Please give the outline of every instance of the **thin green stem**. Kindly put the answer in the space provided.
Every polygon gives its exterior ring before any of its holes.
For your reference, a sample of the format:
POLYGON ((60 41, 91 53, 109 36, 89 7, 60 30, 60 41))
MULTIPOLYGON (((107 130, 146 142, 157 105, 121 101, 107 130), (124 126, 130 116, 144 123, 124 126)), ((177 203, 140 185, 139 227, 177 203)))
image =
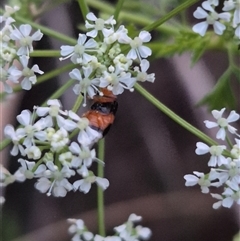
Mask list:
POLYGON ((78 0, 78 2, 82 15, 85 20, 86 20, 86 16, 89 12, 89 9, 87 5, 85 0, 78 0))
MULTIPOLYGON (((119 15, 119 20, 128 22, 135 23, 141 26, 145 26, 150 24, 152 23, 152 19, 146 17, 141 14, 138 14, 136 11, 133 15, 132 12, 127 12, 123 10, 119 15)), ((113 14, 115 10, 115 7, 110 5, 109 3, 104 3, 103 1, 93 0, 86 0, 89 6, 90 6, 104 12, 109 14, 113 14)), ((171 25, 165 23, 163 27, 163 24, 156 29, 166 34, 171 35, 179 33, 179 29, 171 25)))
POLYGON ((18 16, 15 17, 15 18, 18 22, 26 24, 30 24, 33 28, 41 30, 44 34, 52 37, 62 41, 71 45, 75 45, 77 42, 77 40, 59 32, 48 28, 39 24, 36 23, 28 19, 18 16))
POLYGON ((123 4, 125 0, 118 0, 115 10, 114 15, 114 19, 117 21, 119 15, 122 8, 123 4))
POLYGON ((218 143, 214 140, 212 139, 204 133, 199 130, 183 119, 172 111, 162 103, 153 96, 146 90, 141 86, 139 84, 135 84, 135 89, 141 94, 155 106, 173 120, 187 130, 202 140, 210 145, 218 145, 218 143))
MULTIPOLYGON (((102 188, 98 186, 97 189, 98 210, 98 229, 99 233, 101 236, 105 236, 105 224, 104 205, 104 192, 102 188)), ((100 160, 104 160, 104 148, 105 142, 104 144, 104 139, 101 139, 98 144, 98 157, 100 160)), ((104 167, 102 163, 100 162, 98 162, 98 177, 104 177, 104 167)))
POLYGON ((159 26, 161 25, 168 20, 182 11, 186 9, 195 3, 199 1, 200 0, 191 0, 187 1, 180 5, 164 16, 158 20, 149 25, 144 28, 144 30, 151 31, 155 29, 159 26))
POLYGON ((30 52, 30 57, 60 57, 61 55, 59 50, 34 50, 31 54, 30 52))
POLYGON ((72 111, 76 113, 80 107, 83 99, 82 93, 81 95, 80 93, 76 101, 75 102, 74 107, 73 105, 72 111))

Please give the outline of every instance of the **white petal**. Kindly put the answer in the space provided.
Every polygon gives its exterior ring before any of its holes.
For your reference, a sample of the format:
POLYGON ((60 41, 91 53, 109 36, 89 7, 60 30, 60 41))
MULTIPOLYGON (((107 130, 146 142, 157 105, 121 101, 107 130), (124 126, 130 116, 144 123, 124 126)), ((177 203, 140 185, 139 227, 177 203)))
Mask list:
POLYGON ((205 21, 194 25, 192 29, 194 32, 200 34, 202 36, 204 36, 208 27, 208 23, 205 21))
POLYGON ((98 185, 99 186, 104 190, 107 188, 108 188, 109 184, 109 181, 105 178, 96 177, 96 182, 98 185))
POLYGON ((200 142, 198 142, 196 143, 197 149, 196 148, 195 152, 197 155, 201 155, 205 154, 209 152, 209 146, 204 143, 200 142))
POLYGON ((204 122, 207 128, 211 128, 219 126, 218 125, 216 122, 208 121, 207 120, 205 121, 204 122))
POLYGON ((217 21, 215 21, 213 25, 214 31, 216 34, 221 35, 223 34, 223 32, 226 28, 227 27, 223 24, 217 21))
POLYGON ((24 126, 29 125, 30 123, 31 116, 31 112, 28 110, 23 110, 20 115, 17 116, 17 119, 20 124, 24 126))
POLYGON ((198 19, 203 19, 207 17, 208 16, 207 12, 200 7, 198 7, 197 10, 194 11, 193 16, 198 19))
POLYGON ((185 186, 193 186, 197 184, 199 179, 199 178, 193 175, 189 174, 188 174, 184 176, 184 178, 186 181, 185 186))

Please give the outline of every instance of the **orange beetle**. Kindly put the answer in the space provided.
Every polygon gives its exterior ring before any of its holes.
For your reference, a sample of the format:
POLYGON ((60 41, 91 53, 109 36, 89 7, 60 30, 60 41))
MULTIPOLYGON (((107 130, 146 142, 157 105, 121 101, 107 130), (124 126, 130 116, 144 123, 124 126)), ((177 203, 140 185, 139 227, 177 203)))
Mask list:
POLYGON ((118 104, 116 100, 116 96, 110 91, 108 89, 104 88, 105 89, 101 89, 102 94, 103 93, 102 97, 101 95, 97 95, 94 97, 94 101, 91 107, 91 110, 83 114, 83 117, 85 117, 89 120, 90 124, 90 127, 96 130, 101 132, 104 136, 106 135, 114 121, 116 112, 118 107, 118 104))

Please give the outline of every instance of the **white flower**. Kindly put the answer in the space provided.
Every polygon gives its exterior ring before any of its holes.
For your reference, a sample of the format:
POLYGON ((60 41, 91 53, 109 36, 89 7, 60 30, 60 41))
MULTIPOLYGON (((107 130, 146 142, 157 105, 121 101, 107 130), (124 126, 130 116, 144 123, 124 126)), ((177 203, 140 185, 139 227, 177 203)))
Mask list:
POLYGON ((36 114, 40 117, 48 115, 46 120, 48 123, 48 127, 52 126, 55 119, 56 118, 58 126, 58 127, 62 127, 64 123, 64 119, 61 115, 65 116, 67 115, 67 111, 65 111, 61 110, 62 106, 60 101, 56 99, 52 99, 47 101, 47 105, 50 107, 35 107, 36 111, 36 114))
POLYGON ((86 167, 90 167, 92 164, 92 162, 95 158, 96 160, 96 153, 94 149, 92 150, 90 150, 88 146, 82 146, 80 147, 76 142, 72 142, 69 148, 69 149, 74 155, 71 162, 72 167, 77 168, 79 168, 82 164, 83 163, 86 167))
POLYGON ((200 185, 202 193, 208 193, 209 191, 209 187, 211 186, 211 182, 210 181, 206 176, 205 174, 200 172, 195 171, 193 172, 195 175, 188 174, 184 176, 184 178, 186 181, 185 186, 194 186, 198 184, 200 185))
POLYGON ((106 20, 100 19, 102 18, 98 18, 91 12, 86 15, 86 17, 87 19, 93 22, 93 24, 89 23, 86 19, 85 24, 85 25, 87 29, 94 29, 86 33, 86 35, 94 38, 97 36, 99 31, 101 31, 104 37, 107 37, 114 32, 113 27, 116 23, 116 20, 112 18, 114 17, 112 16, 106 20))
POLYGON ((150 48, 145 46, 143 46, 143 43, 149 42, 151 40, 151 36, 149 32, 145 31, 141 31, 139 34, 139 36, 134 38, 135 39, 128 38, 128 39, 126 38, 123 40, 120 39, 119 42, 121 43, 130 44, 131 48, 126 57, 134 60, 138 58, 140 61, 142 58, 146 58, 152 54, 152 52, 150 48))
POLYGON ((203 155, 209 152, 211 155, 211 157, 208 163, 208 166, 212 166, 214 167, 218 165, 219 166, 223 165, 228 163, 226 159, 222 154, 222 153, 226 148, 227 147, 223 145, 213 146, 210 147, 204 143, 198 141, 196 145, 197 147, 196 151, 195 151, 197 155, 203 155))
POLYGON ((230 11, 234 9, 233 18, 233 20, 232 25, 235 29, 239 23, 240 25, 240 1, 238 0, 227 0, 229 1, 224 1, 224 4, 223 11, 230 11))
POLYGON ((11 75, 19 78, 23 76, 23 80, 21 82, 22 89, 29 90, 32 88, 32 84, 36 84, 37 80, 35 73, 41 74, 45 73, 44 72, 40 70, 37 64, 34 65, 31 69, 28 67, 29 57, 24 55, 19 58, 23 68, 21 71, 16 69, 11 72, 11 75))
POLYGON ((23 133, 22 129, 18 129, 15 131, 14 127, 11 125, 7 125, 4 129, 4 135, 8 138, 10 138, 14 145, 10 153, 14 156, 18 155, 18 154, 20 150, 21 155, 24 156, 26 155, 24 148, 21 144, 20 142, 23 137, 24 137, 24 131, 23 133))
POLYGON ((19 132, 21 131, 23 137, 25 137, 23 144, 24 145, 27 147, 34 145, 34 138, 38 138, 37 139, 42 141, 46 140, 46 135, 45 131, 42 130, 48 127, 46 122, 42 119, 38 120, 36 123, 32 124, 33 120, 32 117, 33 119, 32 113, 28 110, 23 110, 20 115, 17 115, 17 119, 19 123, 24 127, 22 128, 18 128, 19 132))
POLYGON ((137 241, 141 239, 146 240, 148 240, 151 236, 151 231, 149 228, 143 227, 139 225, 135 227, 134 228, 134 223, 137 222, 141 221, 141 216, 137 216, 136 214, 131 214, 129 217, 127 222, 121 225, 114 228, 114 229, 118 234, 124 241, 137 241))
POLYGON ((110 45, 111 44, 112 44, 117 41, 123 42, 127 42, 129 38, 127 35, 128 31, 125 27, 126 26, 123 25, 119 26, 118 30, 117 30, 110 35, 104 38, 104 42, 110 45))
POLYGON ((32 53, 33 49, 32 42, 35 41, 39 41, 42 37, 43 35, 40 30, 38 30, 31 36, 30 36, 32 29, 31 25, 27 24, 21 24, 18 30, 15 26, 15 29, 11 32, 10 36, 12 40, 14 40, 19 41, 20 47, 17 52, 17 55, 21 56, 26 55, 28 56, 31 51, 32 53))
POLYGON ((213 118, 214 117, 217 121, 218 122, 207 121, 209 120, 204 121, 205 124, 207 128, 220 127, 219 131, 217 133, 216 138, 219 139, 225 140, 226 134, 226 128, 230 133, 235 134, 236 134, 237 129, 230 125, 228 124, 237 121, 240 117, 240 115, 235 112, 236 111, 231 111, 228 117, 227 118, 223 118, 222 116, 224 111, 225 111, 225 108, 224 108, 219 111, 215 110, 212 111, 213 118))
POLYGON ((73 185, 75 191, 78 190, 86 194, 87 193, 89 192, 92 183, 96 182, 98 186, 102 188, 104 190, 109 186, 109 182, 106 178, 96 177, 93 173, 89 173, 89 175, 84 177, 85 178, 74 182, 73 185))
POLYGON ((150 65, 148 60, 144 59, 142 60, 141 61, 140 65, 141 69, 141 72, 138 67, 135 67, 134 70, 135 71, 137 72, 136 80, 142 82, 148 81, 152 83, 154 82, 155 78, 155 73, 149 74, 147 74, 147 71, 150 65))
POLYGON ((21 167, 16 171, 14 175, 16 180, 22 182, 26 180, 24 179, 31 179, 35 177, 39 177, 43 176, 44 172, 45 172, 46 168, 44 164, 39 164, 41 165, 37 166, 36 170, 33 171, 33 170, 36 166, 36 163, 34 162, 30 162, 24 159, 21 158, 17 160, 21 165, 21 167))
POLYGON ((103 237, 99 235, 95 235, 94 239, 92 240, 97 241, 122 241, 122 239, 120 237, 116 236, 111 236, 103 237))
POLYGON ((82 76, 81 72, 77 69, 76 68, 72 70, 69 74, 71 78, 79 81, 79 84, 76 84, 73 88, 73 90, 76 95, 83 94, 84 98, 84 101, 83 106, 86 106, 86 100, 88 95, 91 98, 91 100, 98 90, 96 86, 97 85, 99 84, 99 80, 100 79, 96 78, 91 79, 90 76, 92 72, 92 67, 90 66, 86 67, 82 67, 84 79, 82 76))
POLYGON ((67 131, 62 127, 54 133, 51 137, 51 138, 50 142, 52 151, 57 152, 61 151, 69 142, 69 136, 67 131))
POLYGON ((87 231, 84 223, 83 220, 79 219, 68 219, 68 222, 72 224, 69 228, 68 230, 71 234, 75 234, 74 235, 71 240, 74 241, 80 241, 84 240, 85 241, 89 241, 93 239, 93 234, 91 232, 87 231))
POLYGON ((104 71, 103 74, 104 75, 100 78, 100 82, 99 86, 102 88, 106 88, 107 87, 114 95, 118 95, 123 93, 124 89, 127 89, 132 90, 133 87, 136 81, 136 78, 131 77, 131 73, 122 71, 120 68, 111 66, 108 69, 108 71, 104 71))
POLYGON ((231 152, 231 153, 236 159, 240 159, 240 139, 235 138, 236 143, 237 144, 233 145, 231 152))
POLYGON ((147 240, 151 237, 152 233, 150 229, 145 227, 140 226, 142 225, 137 225, 139 226, 136 226, 137 235, 140 239, 147 240))
POLYGON ((13 176, 1 163, 0 165, 0 187, 5 187, 10 184, 14 182, 15 180, 14 174, 13 176))
MULTIPOLYGON (((6 93, 11 93, 13 92, 12 87, 9 83, 9 81, 13 83, 18 83, 18 78, 14 78, 16 77, 12 76, 12 72, 17 68, 15 66, 11 66, 8 70, 6 70, 0 66, 0 82, 4 83, 3 84, 4 90, 6 93)), ((1 45, 0 47, 1 49, 1 45)))
POLYGON ((214 31, 216 34, 221 35, 223 34, 223 32, 226 28, 227 27, 218 20, 224 20, 228 22, 230 21, 231 14, 229 13, 217 13, 211 5, 211 2, 209 1, 205 1, 202 3, 202 7, 198 7, 196 11, 193 14, 195 18, 200 19, 206 19, 206 21, 204 21, 193 26, 193 31, 200 34, 202 36, 204 36, 209 25, 213 25, 214 31), (209 13, 205 11, 205 10, 209 11, 209 13))
POLYGON ((40 149, 36 146, 31 146, 27 148, 26 147, 25 152, 26 154, 29 159, 33 159, 36 160, 40 159, 41 155, 42 154, 40 149))
POLYGON ((73 188, 72 184, 66 179, 69 178, 74 175, 76 173, 67 166, 63 166, 61 170, 50 161, 46 163, 47 168, 49 169, 45 171, 44 176, 39 179, 35 185, 35 188, 39 190, 40 192, 45 193, 47 192, 48 197, 52 194, 56 197, 62 197, 66 196, 67 192, 72 190, 73 188))
POLYGON ((65 122, 64 128, 69 131, 71 131, 77 128, 79 129, 78 138, 77 136, 78 141, 81 145, 86 146, 90 145, 98 141, 102 136, 99 132, 93 129, 89 126, 89 121, 86 117, 80 118, 78 115, 71 111, 69 111, 69 117, 73 120, 67 119, 65 122))
POLYGON ((84 34, 79 34, 77 45, 73 46, 71 46, 65 45, 61 46, 61 55, 67 57, 61 58, 60 59, 60 60, 64 60, 71 57, 71 61, 76 64, 80 64, 84 65, 91 61, 93 58, 93 56, 85 52, 96 52, 98 46, 97 42, 93 39, 89 39, 87 42, 87 36, 84 34))

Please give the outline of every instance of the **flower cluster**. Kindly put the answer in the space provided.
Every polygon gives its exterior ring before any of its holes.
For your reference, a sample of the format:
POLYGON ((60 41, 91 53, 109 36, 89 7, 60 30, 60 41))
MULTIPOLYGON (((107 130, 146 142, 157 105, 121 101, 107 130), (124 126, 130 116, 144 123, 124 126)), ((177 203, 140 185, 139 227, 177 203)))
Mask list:
POLYGON ((151 231, 149 228, 143 227, 140 225, 134 225, 138 222, 142 220, 142 217, 135 214, 131 214, 128 219, 127 222, 121 225, 114 228, 115 234, 116 235, 111 236, 103 237, 99 235, 98 234, 94 236, 94 234, 88 231, 88 230, 83 221, 84 220, 78 219, 68 219, 68 221, 72 224, 69 228, 69 233, 73 234, 72 241, 81 241, 79 240, 86 241, 133 241, 148 240, 151 236, 151 231))
POLYGON ((13 147, 11 151, 11 155, 16 156, 20 154, 22 156, 18 160, 21 166, 12 176, 9 173, 3 176, 2 184, 6 185, 14 180, 19 181, 24 181, 27 179, 38 178, 35 186, 39 191, 48 195, 52 194, 57 197, 64 197, 68 191, 74 190, 78 190, 84 193, 88 193, 93 182, 105 189, 110 185, 107 179, 95 176, 89 169, 94 161, 103 162, 96 158, 95 150, 91 149, 92 145, 102 137, 101 133, 91 128, 88 118, 80 117, 71 111, 63 111, 61 104, 58 100, 49 100, 46 107, 34 107, 33 113, 28 110, 23 110, 17 119, 21 126, 15 130, 12 125, 7 125, 4 130, 5 136, 11 139, 13 147), (69 178, 78 174, 82 177, 71 184, 69 178), (76 141, 70 142, 70 138, 77 134, 76 141))
POLYGON ((211 128, 218 127, 219 129, 216 135, 216 139, 226 140, 230 146, 230 150, 227 150, 227 146, 223 145, 217 145, 209 146, 204 143, 200 142, 197 143, 196 154, 199 155, 203 155, 209 153, 211 156, 208 162, 208 166, 211 168, 209 173, 205 174, 200 172, 195 171, 193 175, 189 174, 184 176, 186 182, 185 186, 193 186, 198 184, 200 186, 203 193, 210 193, 210 187, 218 187, 223 186, 223 191, 221 194, 211 193, 212 197, 219 200, 215 203, 214 202, 213 208, 218 208, 221 206, 225 207, 230 208, 235 202, 240 205, 240 136, 237 132, 237 129, 230 124, 240 119, 240 115, 235 112, 236 111, 231 111, 227 118, 222 117, 225 110, 225 107, 219 111, 213 109, 212 113, 216 121, 204 121, 207 128, 211 128), (236 136, 234 139, 235 143, 232 144, 227 135, 227 131, 236 136))
POLYGON ((17 7, 13 8, 5 5, 5 13, 2 15, 0 15, 0 22, 1 26, 0 31, 0 80, 3 84, 5 93, 12 93, 12 85, 19 83, 19 81, 22 77, 21 85, 22 89, 30 90, 33 84, 37 82, 36 74, 43 74, 43 73, 36 64, 31 68, 28 67, 29 58, 29 54, 33 51, 33 42, 41 39, 43 35, 39 29, 35 33, 31 34, 33 28, 28 24, 22 24, 17 28, 14 24, 15 20, 10 15, 13 14, 19 9, 17 7), (15 66, 20 65, 20 70, 15 66))
POLYGON ((84 105, 86 105, 86 98, 88 95, 91 99, 96 94, 102 95, 101 88, 106 88, 111 91, 115 95, 119 95, 126 89, 132 91, 134 84, 138 81, 144 82, 145 81, 154 82, 155 78, 154 73, 150 74, 146 74, 150 63, 145 59, 152 54, 151 49, 143 44, 149 42, 151 38, 150 32, 145 31, 141 31, 139 35, 133 39, 127 35, 128 32, 126 28, 122 25, 115 29, 116 21, 113 16, 106 20, 98 18, 92 13, 88 13, 86 17, 87 19, 85 26, 88 31, 84 34, 79 34, 77 44, 74 46, 65 45, 61 46, 61 56, 60 60, 70 59, 74 64, 78 64, 79 68, 73 69, 69 74, 71 78, 77 81, 77 83, 73 88, 75 95, 84 94, 84 105), (133 67, 133 61, 137 62, 135 63, 135 67, 133 67))
POLYGON ((223 12, 221 13, 216 12, 215 9, 219 4, 219 0, 207 0, 202 3, 202 7, 198 7, 196 11, 193 13, 194 17, 198 19, 205 19, 205 21, 200 22, 193 26, 193 31, 200 34, 202 36, 204 36, 210 24, 211 25, 212 25, 215 33, 219 35, 222 35, 223 33, 227 28, 228 27, 234 31, 234 34, 237 39, 240 39, 240 1, 238 0, 228 0, 224 1, 224 3, 223 12), (230 21, 230 25, 228 24, 230 21))

